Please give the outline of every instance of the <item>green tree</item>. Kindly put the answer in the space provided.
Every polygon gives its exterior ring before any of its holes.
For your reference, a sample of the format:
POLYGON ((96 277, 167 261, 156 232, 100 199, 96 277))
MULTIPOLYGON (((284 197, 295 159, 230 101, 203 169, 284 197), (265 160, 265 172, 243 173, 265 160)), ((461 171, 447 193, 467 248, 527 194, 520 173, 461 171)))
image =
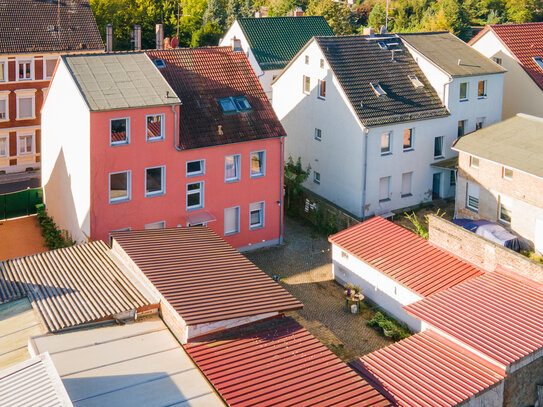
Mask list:
POLYGON ((219 0, 207 0, 207 7, 202 17, 202 24, 204 27, 210 25, 215 25, 223 28, 226 18, 225 11, 223 5, 219 0))
POLYGON ((330 0, 311 0, 309 3, 305 14, 311 16, 323 16, 326 20, 336 35, 347 35, 353 33, 353 27, 350 22, 351 14, 350 10, 346 5, 330 0))
POLYGON ((197 30, 193 33, 191 43, 191 47, 217 45, 217 44, 223 33, 223 30, 221 26, 215 23, 209 23, 197 30))
POLYGON ((385 25, 386 21, 386 12, 385 8, 381 2, 379 2, 374 5, 368 17, 368 26, 374 28, 377 32, 380 30, 381 26, 385 25))
POLYGON ((240 12, 240 16, 243 17, 247 17, 245 18, 251 17, 254 15, 253 6, 253 1, 251 0, 244 0, 240 12))
POLYGON ((284 179, 286 194, 286 209, 289 210, 290 206, 291 198, 298 195, 301 191, 301 186, 305 180, 306 181, 309 176, 311 172, 311 168, 309 164, 304 170, 301 160, 300 156, 295 163, 290 155, 284 167, 284 179))
POLYGON ((230 27, 235 20, 240 16, 240 10, 241 6, 239 0, 228 0, 227 4, 226 13, 226 27, 230 27))

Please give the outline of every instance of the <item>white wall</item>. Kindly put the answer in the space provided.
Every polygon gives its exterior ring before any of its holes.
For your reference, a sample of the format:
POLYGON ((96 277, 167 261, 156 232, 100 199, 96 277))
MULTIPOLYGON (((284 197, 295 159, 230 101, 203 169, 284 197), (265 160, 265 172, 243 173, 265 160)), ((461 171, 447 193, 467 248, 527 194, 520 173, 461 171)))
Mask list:
POLYGON ((497 57, 502 59, 502 65, 507 71, 504 76, 503 119, 507 119, 519 113, 525 113, 541 117, 543 117, 543 91, 525 71, 516 59, 490 29, 489 31, 473 44, 472 47, 486 56, 490 58, 497 57))
POLYGON ((406 313, 402 306, 416 302, 422 298, 403 286, 357 258, 351 254, 344 251, 336 245, 332 244, 332 256, 334 277, 340 284, 351 283, 360 287, 364 296, 368 298, 397 319, 407 324, 412 331, 419 332, 426 329, 427 325, 420 320, 406 313))
POLYGON ((79 242, 86 241, 90 233, 89 211, 90 207, 90 113, 64 62, 61 60, 51 83, 45 103, 42 109, 42 184, 44 191, 44 199, 47 211, 61 229, 67 229, 71 234, 73 239, 79 242), (77 201, 72 200, 74 196, 78 197, 77 201))
POLYGON ((312 173, 304 185, 309 189, 357 216, 362 216, 362 195, 364 130, 347 103, 340 86, 326 62, 324 69, 320 67, 320 59, 325 57, 314 40, 282 75, 273 86, 273 107, 287 133, 285 140, 285 158, 292 156, 294 160, 301 156, 304 167, 311 164, 312 173), (317 85, 319 79, 326 79, 326 100, 317 98, 318 89, 317 85), (311 93, 307 95, 303 93, 303 75, 311 77, 311 93), (321 173, 320 186, 312 181, 314 171, 321 173), (314 140, 315 128, 322 129, 322 141, 314 140), (310 61, 308 65, 305 64, 305 55, 309 55, 310 61))

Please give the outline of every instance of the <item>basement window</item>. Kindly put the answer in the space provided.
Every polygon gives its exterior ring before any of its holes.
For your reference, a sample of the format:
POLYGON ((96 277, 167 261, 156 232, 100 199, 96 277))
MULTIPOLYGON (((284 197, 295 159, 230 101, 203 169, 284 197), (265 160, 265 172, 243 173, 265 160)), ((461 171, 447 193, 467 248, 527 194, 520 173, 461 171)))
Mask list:
POLYGON ((160 69, 166 67, 165 61, 162 59, 157 59, 153 61, 156 67, 160 69))
POLYGON ((416 89, 423 87, 424 87, 424 84, 420 81, 416 75, 408 75, 408 77, 411 81, 413 85, 416 89))
POLYGON ((373 90, 378 97, 384 96, 387 94, 378 82, 371 82, 370 84, 373 90))

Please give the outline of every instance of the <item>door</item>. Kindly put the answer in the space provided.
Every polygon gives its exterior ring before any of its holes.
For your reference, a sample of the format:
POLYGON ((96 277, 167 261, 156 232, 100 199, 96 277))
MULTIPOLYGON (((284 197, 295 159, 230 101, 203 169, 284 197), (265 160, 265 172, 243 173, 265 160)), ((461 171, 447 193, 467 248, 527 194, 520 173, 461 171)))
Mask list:
POLYGON ((441 173, 434 173, 433 176, 432 196, 432 199, 439 199, 440 197, 441 183, 441 173))

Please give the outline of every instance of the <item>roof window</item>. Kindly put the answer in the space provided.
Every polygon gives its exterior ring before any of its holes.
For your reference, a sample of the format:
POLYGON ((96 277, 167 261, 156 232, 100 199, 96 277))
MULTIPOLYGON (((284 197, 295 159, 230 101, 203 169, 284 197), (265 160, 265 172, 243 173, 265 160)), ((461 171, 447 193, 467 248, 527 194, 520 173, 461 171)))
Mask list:
POLYGON ((539 68, 543 70, 543 58, 541 57, 533 57, 534 61, 536 62, 539 67, 539 68))
POLYGON ((228 114, 246 112, 251 110, 252 108, 247 99, 246 96, 239 96, 237 97, 233 97, 223 98, 217 99, 218 102, 222 109, 223 113, 228 114))
POLYGON ((384 96, 387 94, 383 89, 379 83, 380 82, 371 82, 370 84, 373 90, 378 97, 383 96, 384 96))
POLYGON ((385 42, 381 41, 380 40, 377 44, 379 45, 380 49, 384 50, 388 49, 387 44, 385 42))
POLYGON ((239 112, 240 111, 247 111, 251 110, 251 106, 245 96, 239 96, 241 97, 236 97, 235 96, 234 101, 239 112))
POLYGON ((157 59, 153 61, 156 67, 160 69, 161 68, 165 68, 166 66, 165 61, 162 59, 157 59))
POLYGON ((411 81, 413 85, 415 88, 419 88, 424 87, 424 84, 420 81, 416 75, 408 75, 408 77, 411 81))

